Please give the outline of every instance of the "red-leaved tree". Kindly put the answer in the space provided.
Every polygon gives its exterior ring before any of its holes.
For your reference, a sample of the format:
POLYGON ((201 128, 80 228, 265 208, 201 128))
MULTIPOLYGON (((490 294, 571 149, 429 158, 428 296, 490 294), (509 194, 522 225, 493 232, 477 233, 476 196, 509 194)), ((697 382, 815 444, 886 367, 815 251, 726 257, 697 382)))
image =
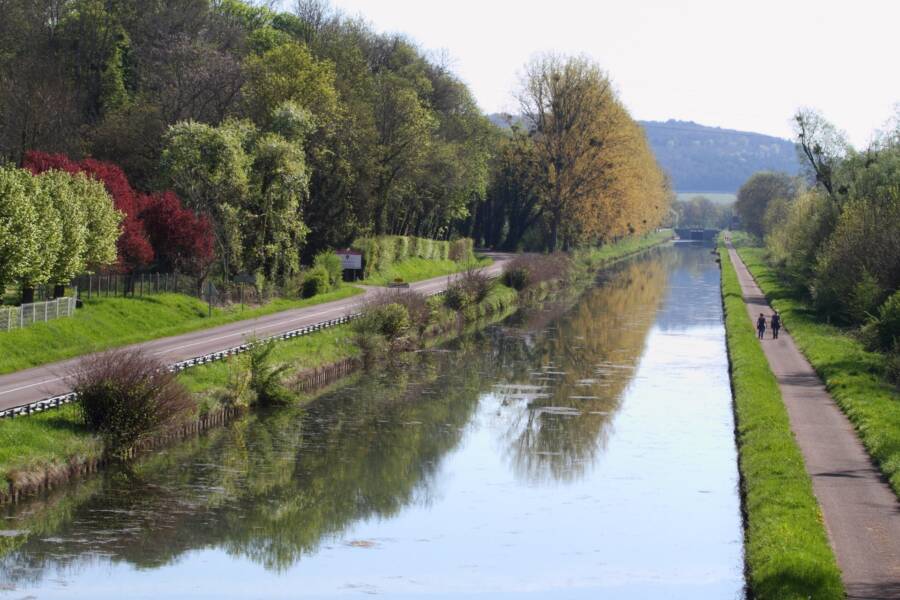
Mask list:
POLYGON ((178 196, 172 190, 142 197, 143 208, 139 216, 157 253, 157 264, 160 269, 179 271, 194 275, 202 281, 207 276, 214 259, 214 242, 211 221, 204 215, 199 215, 184 207, 178 196))

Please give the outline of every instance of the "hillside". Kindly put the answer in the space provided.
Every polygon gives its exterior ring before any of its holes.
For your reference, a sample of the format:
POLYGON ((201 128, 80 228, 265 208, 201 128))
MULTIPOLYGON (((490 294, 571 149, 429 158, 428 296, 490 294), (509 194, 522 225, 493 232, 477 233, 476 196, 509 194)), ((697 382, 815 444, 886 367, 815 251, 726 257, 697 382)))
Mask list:
MULTIPOLYGON (((670 176, 674 190, 678 192, 707 192, 734 193, 755 171, 766 170, 782 171, 792 174, 798 173, 800 167, 793 142, 781 138, 755 133, 706 126, 688 121, 669 120, 664 122, 656 121, 638 121, 645 129, 649 141, 659 163, 670 176)), ((507 124, 502 115, 490 115, 492 122, 504 128, 507 124)))
POLYGON ((756 171, 765 170, 782 171, 792 174, 798 173, 800 167, 793 142, 781 138, 755 133, 704 126, 693 122, 669 120, 665 122, 641 121, 659 163, 669 174, 675 190, 681 192, 736 192, 746 179, 756 171))

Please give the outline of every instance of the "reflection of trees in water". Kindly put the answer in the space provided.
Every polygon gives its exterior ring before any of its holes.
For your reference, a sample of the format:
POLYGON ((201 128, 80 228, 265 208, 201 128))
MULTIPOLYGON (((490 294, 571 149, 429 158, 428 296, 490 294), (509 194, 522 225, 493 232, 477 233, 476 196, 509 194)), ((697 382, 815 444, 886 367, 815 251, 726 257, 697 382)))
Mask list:
MULTIPOLYGON (((476 407, 482 383, 478 369, 465 368, 468 356, 458 353, 425 354, 414 371, 391 372, 371 381, 363 375, 354 386, 325 396, 304 409, 285 410, 241 420, 227 428, 142 461, 129 470, 106 475, 98 492, 71 508, 53 527, 42 527, 19 548, 0 561, 0 578, 12 582, 42 578, 47 567, 76 566, 99 555, 113 561, 125 561, 146 569, 169 563, 186 551, 216 546, 274 569, 287 568, 357 521, 371 517, 388 518, 410 503, 429 501, 435 473, 443 456, 457 445, 476 407)), ((28 521, 29 504, 16 509, 20 518, 28 521)))
POLYGON ((520 477, 535 480, 549 478, 568 480, 580 477, 606 443, 612 416, 618 408, 621 394, 631 378, 666 287, 666 269, 663 262, 654 259, 633 262, 611 275, 603 284, 588 291, 567 315, 552 325, 545 336, 512 333, 495 346, 502 349, 498 357, 506 384, 497 386, 495 393, 502 407, 499 412, 499 423, 509 447, 509 458, 520 477))
POLYGON ((676 244, 674 251, 668 253, 667 257, 669 274, 668 295, 663 308, 657 315, 657 326, 664 331, 677 331, 692 327, 711 325, 719 326, 721 322, 721 300, 718 292, 720 280, 720 270, 711 251, 711 246, 693 243, 676 244))
POLYGON ((410 367, 378 375, 363 375, 342 389, 325 395, 307 407, 257 414, 138 462, 126 471, 113 471, 71 489, 45 504, 34 502, 11 508, 3 528, 32 530, 30 537, 0 561, 0 580, 12 583, 40 579, 57 567, 74 567, 101 559, 148 568, 168 564, 192 549, 219 548, 274 569, 285 569, 362 519, 391 517, 412 503, 429 503, 439 465, 448 452, 456 448, 488 384, 496 381, 536 383, 529 374, 545 365, 565 374, 548 376, 549 397, 529 401, 509 399, 499 416, 512 464, 522 477, 577 477, 604 443, 610 415, 593 413, 614 412, 631 372, 597 367, 635 364, 666 281, 661 261, 635 262, 619 271, 604 287, 588 291, 567 316, 547 327, 541 314, 533 312, 521 326, 496 327, 451 344, 452 352, 423 353, 410 367), (547 406, 576 407, 582 414, 574 418, 540 411, 547 406))

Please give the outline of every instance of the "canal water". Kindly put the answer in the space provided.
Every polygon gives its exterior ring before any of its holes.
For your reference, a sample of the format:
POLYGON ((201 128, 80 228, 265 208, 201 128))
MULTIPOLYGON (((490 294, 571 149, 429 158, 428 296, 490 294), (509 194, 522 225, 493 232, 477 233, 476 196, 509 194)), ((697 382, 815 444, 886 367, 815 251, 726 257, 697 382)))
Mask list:
POLYGON ((733 426, 717 267, 707 247, 675 244, 629 262, 602 276, 597 285, 576 300, 523 313, 380 373, 356 377, 307 406, 252 417, 134 464, 61 490, 46 499, 6 509, 0 531, 0 598, 324 598, 378 596, 393 598, 716 598, 742 598, 742 537, 733 426))

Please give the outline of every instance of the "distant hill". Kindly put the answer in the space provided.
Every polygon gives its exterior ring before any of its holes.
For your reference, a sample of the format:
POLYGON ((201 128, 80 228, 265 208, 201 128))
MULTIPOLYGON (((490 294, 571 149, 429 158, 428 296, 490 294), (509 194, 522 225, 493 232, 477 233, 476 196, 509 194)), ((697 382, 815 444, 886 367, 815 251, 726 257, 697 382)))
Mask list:
POLYGON ((706 126, 687 121, 670 120, 665 122, 649 121, 640 121, 661 167, 669 173, 675 192, 735 192, 754 172, 762 170, 783 171, 793 175, 799 173, 800 167, 794 143, 786 139, 755 133, 706 126))
MULTIPOLYGON (((781 138, 755 133, 706 126, 688 121, 669 120, 664 122, 654 121, 638 121, 645 129, 648 139, 662 168, 669 174, 675 191, 685 193, 692 192, 735 193, 739 188, 754 172, 762 170, 782 171, 793 175, 799 173, 800 167, 793 142, 781 138)), ((499 126, 504 127, 508 124, 502 115, 490 115, 490 119, 499 126)))

